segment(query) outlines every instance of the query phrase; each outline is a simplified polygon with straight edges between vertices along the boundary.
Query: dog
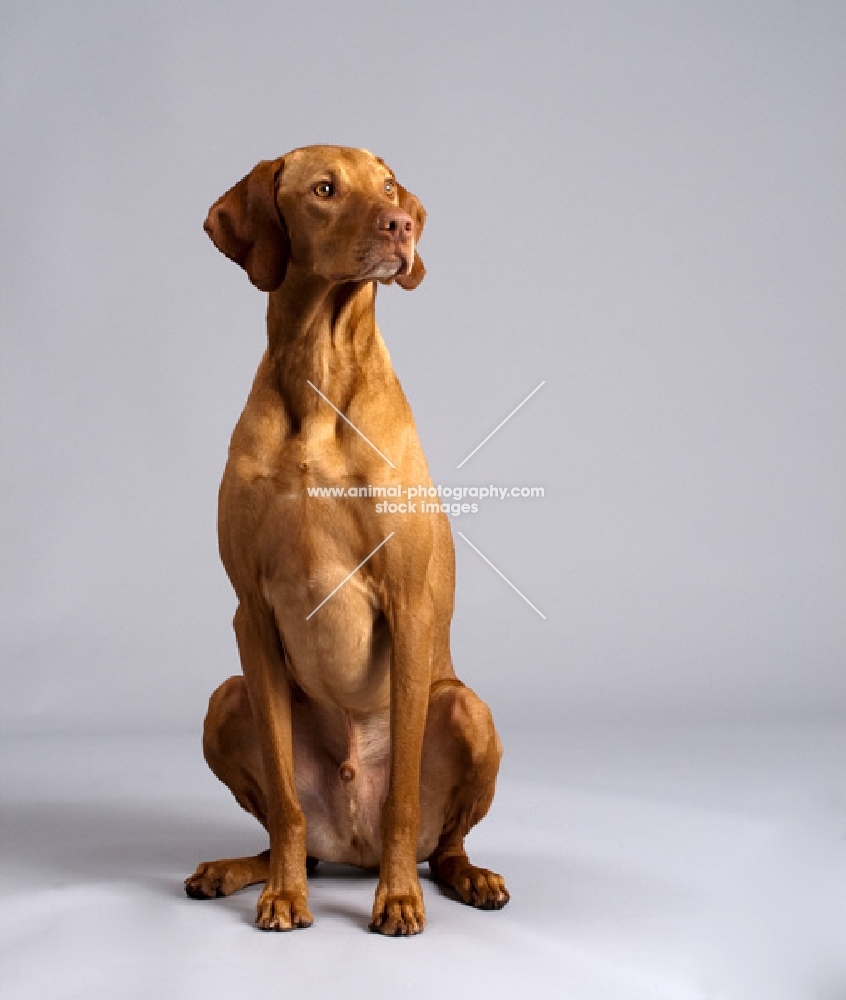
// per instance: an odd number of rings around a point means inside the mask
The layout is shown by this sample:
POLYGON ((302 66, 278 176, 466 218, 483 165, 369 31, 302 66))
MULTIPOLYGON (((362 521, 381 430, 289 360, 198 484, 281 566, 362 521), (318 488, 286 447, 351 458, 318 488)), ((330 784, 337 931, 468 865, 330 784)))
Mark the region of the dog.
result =
POLYGON ((410 409, 374 319, 377 283, 415 289, 426 272, 416 248, 427 216, 419 200, 402 186, 384 161, 366 150, 312 145, 259 164, 211 207, 204 228, 219 251, 243 268, 253 285, 268 295, 268 345, 231 443, 219 495, 218 526, 220 554, 239 603, 233 620, 243 675, 229 678, 211 696, 203 734, 204 756, 212 771, 269 833, 269 850, 252 857, 203 862, 184 885, 193 899, 227 895, 249 884, 264 883, 257 905, 258 928, 283 931, 312 925, 306 877, 322 859, 380 871, 369 929, 392 937, 417 934, 426 920, 417 865, 427 860, 434 880, 465 905, 498 910, 510 900, 502 876, 469 863, 463 838, 491 807, 502 749, 489 709, 454 673, 449 644, 455 581, 454 548, 447 514, 387 510, 358 495, 318 496, 315 488, 343 485, 354 493, 432 484, 410 409))

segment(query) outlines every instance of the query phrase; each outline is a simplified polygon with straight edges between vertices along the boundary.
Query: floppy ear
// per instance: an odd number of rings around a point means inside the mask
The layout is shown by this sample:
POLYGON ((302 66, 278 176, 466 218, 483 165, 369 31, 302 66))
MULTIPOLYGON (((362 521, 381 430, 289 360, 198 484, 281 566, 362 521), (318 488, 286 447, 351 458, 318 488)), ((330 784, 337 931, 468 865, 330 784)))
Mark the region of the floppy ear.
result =
POLYGON ((410 215, 414 222, 415 246, 415 254, 412 269, 407 275, 398 276, 394 279, 398 285, 407 290, 415 289, 424 278, 426 270, 420 257, 416 250, 416 246, 422 233, 426 217, 426 212, 418 198, 399 184, 397 184, 399 206, 410 215))
POLYGON ((228 191, 211 208, 203 227, 219 251, 244 268, 251 282, 262 291, 269 292, 279 287, 284 279, 290 254, 290 244, 286 230, 276 204, 276 180, 283 167, 284 157, 273 161, 261 161, 251 172, 228 191))

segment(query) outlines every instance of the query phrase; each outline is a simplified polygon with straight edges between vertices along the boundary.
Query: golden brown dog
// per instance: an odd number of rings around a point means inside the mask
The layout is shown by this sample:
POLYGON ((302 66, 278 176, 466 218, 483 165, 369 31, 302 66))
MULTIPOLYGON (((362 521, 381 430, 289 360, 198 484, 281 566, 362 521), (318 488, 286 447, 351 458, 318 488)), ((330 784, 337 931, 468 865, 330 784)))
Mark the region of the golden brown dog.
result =
POLYGON ((212 206, 204 227, 219 250, 244 268, 253 284, 268 294, 268 345, 232 440, 218 500, 220 554, 239 601, 234 623, 244 676, 230 677, 211 697, 204 732, 204 754, 211 769, 269 832, 270 849, 257 856, 202 863, 185 885, 195 899, 226 895, 249 884, 264 882, 255 922, 263 929, 284 930, 311 925, 305 874, 321 860, 380 868, 370 928, 390 936, 421 932, 426 918, 416 864, 428 859, 433 877, 469 905, 494 909, 510 899, 501 876, 470 864, 464 849, 465 834, 488 812, 502 750, 488 707, 455 676, 448 642, 454 595, 454 553, 449 521, 444 513, 378 513, 373 498, 309 496, 309 486, 431 486, 412 415, 375 322, 376 281, 414 289, 426 272, 415 249, 426 215, 418 200, 401 186, 382 160, 363 150, 315 145, 260 164, 212 206))

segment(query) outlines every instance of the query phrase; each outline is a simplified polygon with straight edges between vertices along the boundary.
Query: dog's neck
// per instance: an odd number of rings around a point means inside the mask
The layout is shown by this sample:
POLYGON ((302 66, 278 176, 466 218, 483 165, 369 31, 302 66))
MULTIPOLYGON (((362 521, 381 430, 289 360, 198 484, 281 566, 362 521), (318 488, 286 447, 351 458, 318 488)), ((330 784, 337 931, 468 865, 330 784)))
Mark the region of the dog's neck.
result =
POLYGON ((294 423, 298 424, 321 403, 314 386, 327 396, 333 404, 343 410, 382 354, 375 321, 376 282, 337 283, 312 275, 304 275, 291 268, 281 287, 269 295, 267 318, 268 344, 268 373, 294 423))

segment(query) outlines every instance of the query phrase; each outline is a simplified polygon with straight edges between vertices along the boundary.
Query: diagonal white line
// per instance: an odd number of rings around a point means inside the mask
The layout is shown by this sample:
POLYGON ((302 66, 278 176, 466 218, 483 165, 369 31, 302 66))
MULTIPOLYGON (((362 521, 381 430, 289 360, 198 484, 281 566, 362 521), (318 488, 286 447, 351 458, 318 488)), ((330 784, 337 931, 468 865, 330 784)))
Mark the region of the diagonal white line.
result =
POLYGON ((393 530, 375 549, 353 570, 338 585, 310 614, 306 616, 306 622, 336 593, 341 589, 344 585, 395 533, 393 530))
POLYGON ((307 382, 335 411, 340 416, 388 463, 391 468, 396 468, 394 464, 375 446, 372 441, 368 438, 329 400, 327 396, 323 393, 308 379, 307 382))
POLYGON ((546 620, 546 616, 542 612, 523 594, 518 589, 499 569, 497 569, 483 553, 458 530, 457 534, 464 539, 471 548, 507 583, 523 600, 539 614, 542 619, 546 620))
POLYGON ((457 467, 459 470, 509 419, 545 384, 545 379, 496 427, 457 467))

